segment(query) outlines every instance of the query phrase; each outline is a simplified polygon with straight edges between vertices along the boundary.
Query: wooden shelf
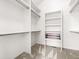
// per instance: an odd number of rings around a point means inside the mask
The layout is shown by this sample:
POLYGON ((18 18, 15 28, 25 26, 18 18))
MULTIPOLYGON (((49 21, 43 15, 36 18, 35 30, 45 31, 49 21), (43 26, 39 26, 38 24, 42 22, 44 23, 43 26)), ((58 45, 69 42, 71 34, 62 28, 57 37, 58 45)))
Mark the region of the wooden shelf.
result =
POLYGON ((24 7, 28 9, 30 8, 29 4, 27 3, 23 0, 15 0, 24 7))

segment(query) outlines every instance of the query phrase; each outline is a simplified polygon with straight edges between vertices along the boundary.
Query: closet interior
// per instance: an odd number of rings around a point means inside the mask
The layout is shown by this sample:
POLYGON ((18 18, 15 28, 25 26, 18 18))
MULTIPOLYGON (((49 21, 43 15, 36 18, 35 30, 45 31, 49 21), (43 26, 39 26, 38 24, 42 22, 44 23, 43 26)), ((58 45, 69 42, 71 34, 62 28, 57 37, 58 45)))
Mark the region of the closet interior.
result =
MULTIPOLYGON (((71 49, 75 50, 79 50, 78 43, 79 39, 78 41, 79 35, 78 37, 79 29, 79 11, 79 0, 0 0, 0 8, 1 6, 0 13, 0 41, 0 49, 1 47, 0 54, 0 59, 29 59, 31 58, 27 58, 28 56, 32 58, 33 59, 59 59, 60 56, 64 55, 63 50, 63 48, 71 49), (76 42, 75 44, 73 43, 76 42), (73 33, 74 32, 76 33, 73 33)), ((70 54, 68 55, 72 55, 74 53, 70 53, 69 51, 70 54)), ((68 52, 68 50, 66 51, 68 52)), ((61 57, 60 59, 62 59, 61 57)))
POLYGON ((38 49, 38 50, 37 54, 38 52, 40 54, 41 53, 45 54, 46 53, 41 50, 45 50, 45 48, 41 46, 45 45, 43 46, 48 45, 46 46, 60 47, 62 50, 62 35, 61 37, 62 33, 62 10, 60 10, 53 12, 49 12, 44 14, 45 18, 44 16, 45 21, 43 23, 42 21, 40 25, 40 22, 42 17, 41 12, 42 14, 41 8, 40 10, 36 4, 35 4, 33 0, 28 0, 30 1, 26 0, 15 0, 20 3, 18 4, 22 4, 20 5, 23 6, 28 12, 25 13, 25 23, 26 27, 25 28, 26 30, 25 31, 29 32, 26 34, 30 35, 27 37, 29 37, 28 42, 29 42, 29 46, 26 48, 29 48, 30 53, 33 53, 34 50, 38 49), (43 29, 41 29, 41 24, 46 25, 42 28, 45 28, 45 30, 43 29), (41 44, 43 43, 39 43, 40 40, 42 40, 46 43, 41 44), (40 34, 45 34, 45 37, 42 39, 41 37, 43 36, 40 34), (38 47, 39 48, 35 47, 37 49, 32 48, 37 45, 38 45, 40 46, 38 47))

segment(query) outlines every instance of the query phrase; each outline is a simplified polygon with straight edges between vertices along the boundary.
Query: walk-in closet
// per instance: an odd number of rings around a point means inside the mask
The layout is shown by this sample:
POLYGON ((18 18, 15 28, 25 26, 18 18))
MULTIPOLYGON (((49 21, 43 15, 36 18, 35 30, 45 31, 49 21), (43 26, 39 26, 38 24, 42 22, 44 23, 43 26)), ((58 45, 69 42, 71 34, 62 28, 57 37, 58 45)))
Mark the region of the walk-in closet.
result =
POLYGON ((0 0, 0 59, 79 59, 79 27, 79 0, 0 0))

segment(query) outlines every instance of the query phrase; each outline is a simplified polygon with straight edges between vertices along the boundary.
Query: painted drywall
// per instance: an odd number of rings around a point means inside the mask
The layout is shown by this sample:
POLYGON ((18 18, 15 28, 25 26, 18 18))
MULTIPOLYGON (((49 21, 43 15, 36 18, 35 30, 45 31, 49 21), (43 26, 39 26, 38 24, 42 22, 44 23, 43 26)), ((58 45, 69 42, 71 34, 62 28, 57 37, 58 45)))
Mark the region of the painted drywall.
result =
POLYGON ((41 10, 42 11, 46 13, 46 12, 50 12, 60 10, 65 7, 66 7, 67 4, 70 3, 70 0, 44 0, 44 2, 40 5, 39 6, 39 7, 41 10))
POLYGON ((75 10, 74 11, 73 13, 68 13, 67 8, 64 12, 64 39, 63 44, 64 42, 63 46, 66 48, 77 50, 79 50, 79 45, 78 47, 79 43, 79 34, 73 31, 78 31, 79 29, 79 11, 75 10))
MULTIPOLYGON (((0 35, 2 34, 13 33, 22 32, 29 31, 26 29, 30 28, 29 25, 29 19, 27 23, 28 15, 27 17, 28 13, 27 10, 19 4, 15 1, 17 0, 0 0, 0 35)), ((29 43, 29 34, 25 33, 27 34, 18 34, 12 35, 0 36, 0 55, 0 59, 13 59, 24 51, 30 53, 31 52, 30 49, 31 43, 29 43), (30 46, 27 46, 28 45, 30 46)))
MULTIPOLYGON (((72 14, 69 13, 69 9, 67 8, 71 8, 67 5, 69 4, 71 0, 45 0, 39 7, 44 14, 42 14, 43 16, 42 17, 42 21, 45 21, 44 20, 44 17, 43 17, 45 13, 50 12, 51 12, 62 9, 63 7, 63 48, 71 49, 75 50, 79 50, 79 45, 78 47, 79 43, 79 34, 78 33, 74 33, 70 31, 72 28, 78 28, 79 26, 78 27, 79 22, 78 18, 79 19, 78 15, 79 16, 78 12, 79 14, 79 11, 77 10, 78 11, 72 14)), ((43 31, 45 29, 42 27, 41 27, 43 31)), ((44 22, 43 22, 43 26, 44 25, 44 22)), ((42 35, 44 34, 43 32, 42 35)), ((42 41, 41 39, 40 41, 42 41)))
POLYGON ((28 11, 24 8, 18 3, 17 4, 16 0, 6 0, 8 1, 4 0, 0 0, 0 8, 1 6, 0 13, 0 26, 1 30, 0 28, 0 34, 2 34, 13 33, 20 32, 29 31, 24 28, 28 27, 26 28, 30 27, 27 25, 26 27, 26 23, 28 24, 30 22, 27 22, 26 15, 28 14, 28 11), (25 21, 26 21, 26 22, 25 22, 25 21))
POLYGON ((14 35, 10 35, 4 36, 0 36, 0 59, 13 59, 23 52, 25 51, 25 52, 29 51, 29 48, 27 47, 29 43, 28 40, 29 38, 25 36, 29 36, 26 34, 16 34, 14 35))

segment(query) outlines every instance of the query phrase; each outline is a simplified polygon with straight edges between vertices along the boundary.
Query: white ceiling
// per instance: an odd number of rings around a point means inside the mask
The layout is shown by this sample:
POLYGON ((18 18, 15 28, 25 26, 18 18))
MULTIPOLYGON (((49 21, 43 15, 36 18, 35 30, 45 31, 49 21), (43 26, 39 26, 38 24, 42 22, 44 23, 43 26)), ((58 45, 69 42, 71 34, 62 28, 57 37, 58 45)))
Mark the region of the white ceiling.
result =
POLYGON ((39 6, 44 0, 32 0, 35 4, 39 6))

